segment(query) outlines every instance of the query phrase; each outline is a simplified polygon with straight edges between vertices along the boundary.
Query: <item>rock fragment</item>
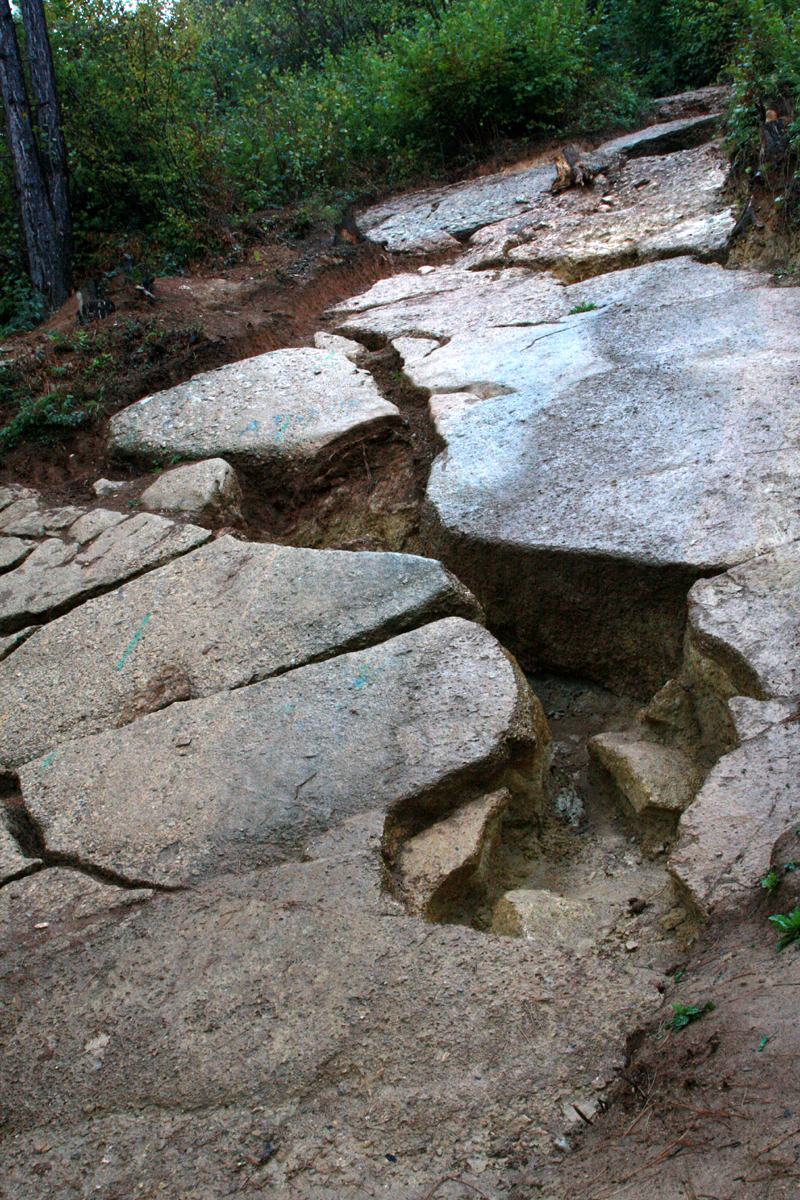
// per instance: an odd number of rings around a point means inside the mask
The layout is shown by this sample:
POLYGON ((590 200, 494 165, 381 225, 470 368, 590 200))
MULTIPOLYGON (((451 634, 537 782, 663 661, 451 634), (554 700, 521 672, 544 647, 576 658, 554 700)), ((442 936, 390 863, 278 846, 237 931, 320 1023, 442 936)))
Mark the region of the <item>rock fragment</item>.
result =
POLYGON ((176 468, 166 472, 145 490, 140 497, 143 507, 149 511, 190 513, 198 517, 224 520, 230 523, 239 523, 242 519, 242 493, 235 471, 224 459, 214 458, 176 468))

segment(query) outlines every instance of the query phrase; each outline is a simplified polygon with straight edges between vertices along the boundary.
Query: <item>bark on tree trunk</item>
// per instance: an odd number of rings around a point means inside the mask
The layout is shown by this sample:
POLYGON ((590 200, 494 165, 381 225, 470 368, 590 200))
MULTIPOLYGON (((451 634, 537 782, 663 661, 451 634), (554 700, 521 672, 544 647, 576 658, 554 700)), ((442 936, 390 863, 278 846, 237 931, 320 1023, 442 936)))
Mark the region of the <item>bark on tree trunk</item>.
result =
MULTIPOLYGON (((62 214, 60 220, 48 183, 50 167, 44 168, 43 158, 51 159, 41 154, 36 140, 17 36, 8 0, 0 0, 0 82, 29 268, 34 289, 46 297, 52 308, 60 305, 69 293, 71 254, 71 239, 65 170, 57 190, 62 214)), ((59 137, 62 166, 65 162, 57 105, 46 115, 49 122, 54 115, 59 137)), ((47 40, 43 10, 41 16, 43 36, 47 40)), ((23 12, 32 0, 22 0, 23 12)), ((47 44, 50 69, 53 65, 47 44)), ((52 93, 55 98, 55 86, 51 80, 52 93)))
POLYGON ((58 234, 60 254, 58 262, 53 264, 52 300, 56 306, 64 301, 71 288, 72 230, 69 204, 67 155, 61 124, 61 111, 55 83, 55 71, 42 0, 22 0, 20 5, 25 32, 33 95, 39 132, 40 162, 58 234))

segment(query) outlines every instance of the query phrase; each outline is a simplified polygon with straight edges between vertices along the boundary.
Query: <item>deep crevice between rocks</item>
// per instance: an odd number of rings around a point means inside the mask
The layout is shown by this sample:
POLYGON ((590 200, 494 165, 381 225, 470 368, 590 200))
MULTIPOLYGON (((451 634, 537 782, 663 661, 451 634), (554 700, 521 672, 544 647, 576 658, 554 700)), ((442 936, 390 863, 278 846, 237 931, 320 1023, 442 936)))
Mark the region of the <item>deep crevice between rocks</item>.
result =
POLYGON ((33 874, 49 868, 65 868, 85 875, 100 883, 117 887, 123 890, 138 890, 145 889, 169 893, 187 890, 182 886, 170 886, 143 879, 130 878, 111 869, 85 861, 78 855, 48 850, 44 830, 25 804, 19 778, 14 772, 0 772, 0 804, 6 828, 19 847, 22 854, 34 860, 29 868, 0 880, 0 888, 33 874))

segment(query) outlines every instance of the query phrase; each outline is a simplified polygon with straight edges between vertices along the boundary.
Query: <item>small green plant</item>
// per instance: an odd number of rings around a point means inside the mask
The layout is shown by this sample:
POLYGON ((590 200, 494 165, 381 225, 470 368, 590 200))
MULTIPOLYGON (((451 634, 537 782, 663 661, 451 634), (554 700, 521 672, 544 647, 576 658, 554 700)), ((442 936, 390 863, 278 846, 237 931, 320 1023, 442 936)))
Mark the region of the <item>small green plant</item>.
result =
POLYGON ((781 881, 781 874, 773 867, 760 881, 761 886, 768 894, 772 894, 779 886, 781 881))
POLYGON ((577 304, 570 310, 568 315, 575 315, 597 310, 597 305, 591 302, 582 302, 577 304))
POLYGON ((690 1005, 672 1004, 674 1014, 669 1023, 670 1027, 675 1031, 679 1031, 700 1018, 707 1012, 714 1011, 715 1005, 710 1000, 703 1005, 690 1005))
POLYGON ((784 915, 779 914, 768 918, 771 923, 775 925, 779 935, 778 950, 781 951, 794 942, 800 940, 800 908, 795 908, 792 913, 784 915))

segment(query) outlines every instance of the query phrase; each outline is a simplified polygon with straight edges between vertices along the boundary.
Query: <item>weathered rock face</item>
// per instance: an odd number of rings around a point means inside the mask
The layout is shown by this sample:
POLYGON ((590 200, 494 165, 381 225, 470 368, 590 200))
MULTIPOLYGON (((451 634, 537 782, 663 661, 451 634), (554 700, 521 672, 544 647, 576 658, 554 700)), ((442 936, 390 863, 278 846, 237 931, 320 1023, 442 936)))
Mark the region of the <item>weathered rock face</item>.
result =
POLYGON ((492 932, 508 937, 521 937, 545 947, 561 944, 584 950, 592 944, 596 923, 596 918, 589 904, 564 898, 542 889, 517 889, 507 893, 495 906, 492 923, 492 932))
MULTIPOLYGON (((562 1126, 561 1097, 574 1094, 575 1045, 600 1077, 612 1079, 626 1029, 661 1003, 650 973, 609 956, 575 960, 571 945, 492 937, 454 926, 424 926, 383 893, 380 848, 383 817, 379 812, 354 819, 308 848, 307 861, 217 881, 215 886, 154 899, 89 923, 81 937, 51 916, 51 929, 36 934, 21 921, 13 928, 9 968, 24 960, 27 970, 14 973, 14 1035, 0 1061, 0 1093, 8 1130, 3 1139, 4 1185, 20 1197, 41 1192, 40 1148, 56 1142, 47 1186, 56 1196, 91 1187, 124 1193, 138 1185, 183 1196, 223 1196, 242 1185, 238 1148, 258 1162, 268 1141, 278 1150, 255 1180, 274 1194, 333 1192, 343 1197, 388 1187, 400 1195, 423 1196, 449 1168, 449 1157, 467 1119, 473 1144, 454 1153, 481 1167, 480 1190, 497 1194, 504 1167, 488 1155, 517 1121, 513 1152, 546 1151, 562 1126), (320 1117, 340 1122, 330 1143, 320 1117), (563 1003, 564 991, 583 997, 583 1004, 563 1003), (87 1153, 102 1139, 102 1154, 87 1153)), ((20 895, 15 910, 42 912, 20 895)), ((11 999, 10 985, 0 978, 3 999, 11 999)))
POLYGON ((267 863, 296 850, 301 841, 364 809, 392 810, 397 821, 431 820, 472 796, 503 786, 507 772, 515 798, 533 812, 542 799, 524 792, 536 780, 535 757, 543 754, 544 718, 521 674, 486 630, 457 618, 447 618, 364 651, 302 668, 264 683, 165 709, 117 730, 65 744, 19 771, 24 802, 51 855, 111 872, 135 884, 184 885, 209 873, 267 863))
POLYGON ((57 743, 112 728, 175 702, 235 689, 325 658, 371 644, 450 614, 480 620, 480 610, 471 595, 437 562, 405 555, 325 552, 240 542, 225 536, 156 571, 145 574, 108 595, 93 600, 39 630, 0 663, 0 767, 9 768, 49 752, 57 743))
MULTIPOLYGON (((490 302, 483 334, 458 335, 405 366, 413 384, 433 390, 440 405, 436 426, 448 445, 431 471, 429 543, 439 557, 454 563, 487 608, 490 622, 526 659, 650 694, 678 665, 687 591, 696 576, 725 568, 800 537, 800 520, 790 499, 798 487, 797 431, 791 401, 795 368, 786 333, 796 326, 800 300, 787 291, 766 300, 758 278, 680 259, 620 272, 561 290, 567 308, 590 303, 596 308, 555 321, 532 304, 517 313, 517 325, 494 321, 490 302), (770 479, 763 474, 764 453, 770 454, 770 479)), ((410 323, 407 300, 376 307, 369 292, 346 323, 397 335, 423 331, 430 339, 449 336, 435 322, 444 298, 435 292, 428 313, 419 297, 410 323)), ((470 284, 453 280, 452 309, 468 303, 470 284)), ((499 294, 506 290, 503 275, 493 285, 499 294)))
POLYGON ((46 538, 24 556, 22 563, 0 576, 0 634, 10 634, 26 626, 48 620, 134 576, 172 560, 211 539, 211 532, 189 524, 181 525, 160 516, 142 513, 128 518, 120 513, 99 509, 84 514, 82 509, 59 510, 55 519, 51 510, 42 509, 37 497, 29 497, 7 506, 0 515, 0 551, 7 539, 16 544, 16 532, 24 527, 31 536, 46 538), (56 530, 65 536, 46 536, 56 530))
POLYGON ((481 229, 469 242, 475 248, 466 256, 465 264, 476 269, 512 264, 550 271, 568 283, 641 263, 690 254, 702 261, 724 260, 736 218, 722 195, 727 176, 719 150, 705 147, 659 157, 636 158, 615 172, 613 187, 601 177, 593 189, 579 189, 557 196, 545 194, 535 209, 520 217, 481 229))
POLYGON ((701 774, 695 763, 681 751, 624 734, 602 733, 590 739, 589 749, 591 757, 609 772, 616 786, 637 814, 646 816, 656 813, 676 817, 688 807, 701 783, 701 774))
MULTIPOLYGON (((485 177, 453 187, 408 194, 369 209, 358 218, 359 229, 367 238, 393 251, 434 252, 456 248, 478 230, 506 219, 535 212, 555 179, 555 169, 548 163, 485 177)), ((714 114, 654 126, 604 144, 590 158, 599 167, 646 155, 664 154, 706 142, 713 134, 717 123, 714 114)))
POLYGON ((496 873, 494 860, 500 833, 502 818, 512 799, 511 793, 503 790, 467 803, 441 821, 437 822, 403 844, 399 854, 398 873, 402 898, 409 910, 433 921, 443 919, 451 904, 459 904, 470 889, 483 892, 492 888, 496 873))
POLYGON ((334 350, 299 348, 272 352, 198 375, 175 388, 147 397, 116 414, 109 425, 109 448, 117 454, 165 461, 177 455, 186 458, 224 457, 286 472, 309 466, 320 454, 378 434, 400 423, 399 410, 382 397, 371 376, 334 350))
POLYGON ((697 908, 704 914, 739 907, 769 870, 773 846, 788 826, 800 820, 800 790, 797 783, 800 766, 800 741, 796 721, 771 727, 720 760, 709 775, 694 804, 682 815, 678 845, 670 860, 670 870, 697 908))
POLYGON ((151 511, 185 512, 208 518, 219 518, 236 523, 242 520, 241 504, 242 500, 241 488, 233 468, 222 459, 216 458, 177 468, 164 474, 143 492, 140 499, 143 507, 151 511))
POLYGON ((800 662, 797 651, 800 628, 800 544, 792 542, 764 555, 753 558, 712 579, 697 581, 689 595, 689 618, 687 634, 697 654, 711 661, 727 678, 731 692, 763 699, 783 698, 800 701, 800 662))

